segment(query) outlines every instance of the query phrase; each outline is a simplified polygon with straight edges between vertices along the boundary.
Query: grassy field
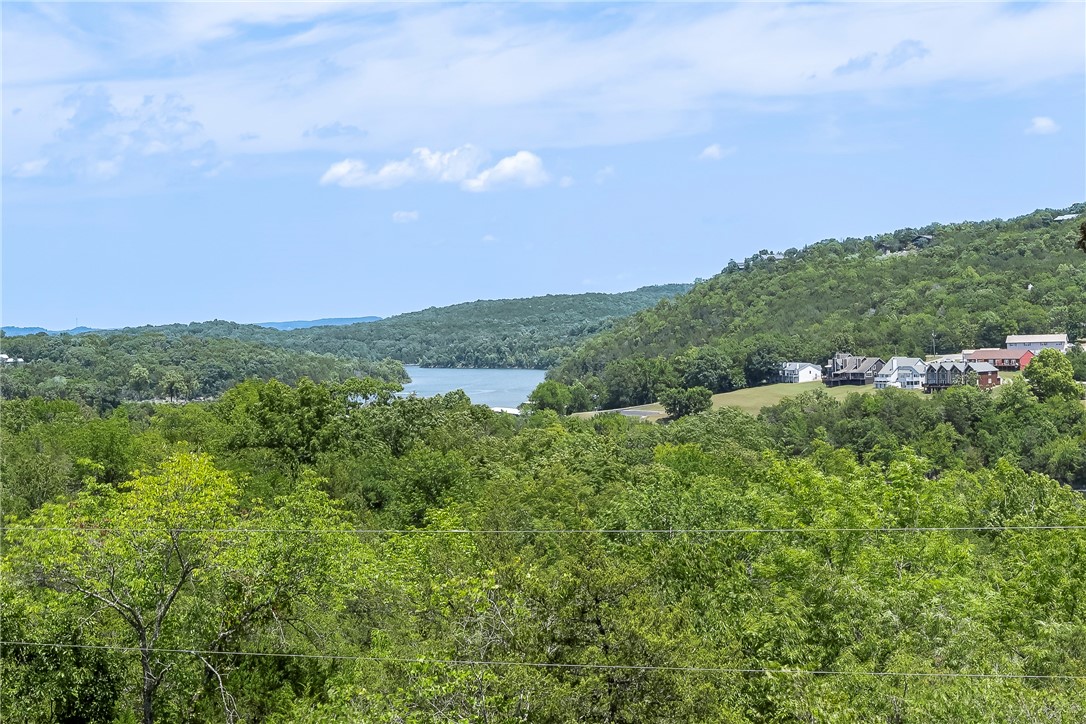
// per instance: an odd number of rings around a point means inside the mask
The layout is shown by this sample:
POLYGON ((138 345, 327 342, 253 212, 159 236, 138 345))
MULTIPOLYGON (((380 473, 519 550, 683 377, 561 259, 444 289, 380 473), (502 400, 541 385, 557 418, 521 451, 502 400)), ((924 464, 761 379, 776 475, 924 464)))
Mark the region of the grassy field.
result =
MULTIPOLYGON (((873 390, 873 386, 843 386, 831 388, 825 387, 820 381, 796 384, 775 384, 752 388, 747 388, 727 393, 715 394, 712 399, 714 409, 726 406, 735 407, 756 416, 763 407, 775 405, 785 398, 794 396, 813 389, 823 389, 831 396, 838 399, 843 399, 849 394, 855 392, 869 392, 873 390)), ((661 405, 654 403, 622 409, 629 411, 649 413, 646 419, 658 419, 666 416, 661 405)), ((579 417, 590 417, 599 412, 573 413, 579 417)))
POLYGON ((868 393, 875 389, 870 385, 861 386, 845 385, 834 387, 827 387, 820 382, 809 382, 796 384, 775 384, 737 390, 732 392, 713 395, 713 408, 726 406, 735 407, 756 416, 762 408, 775 405, 786 398, 793 397, 807 391, 818 389, 825 391, 831 397, 842 400, 852 393, 868 393))
MULTIPOLYGON (((870 385, 859 386, 847 385, 829 388, 817 381, 797 384, 775 384, 752 388, 746 388, 727 393, 715 394, 712 399, 714 409, 726 406, 734 407, 756 416, 762 408, 775 405, 784 399, 815 389, 822 389, 831 397, 842 400, 852 393, 866 394, 874 391, 874 387, 870 385)), ((661 405, 655 403, 623 409, 653 414, 646 414, 646 419, 655 420, 666 416, 661 405)), ((1021 376, 1021 372, 1001 372, 1003 383, 1007 384, 1013 379, 1021 376)), ((575 413, 577 417, 591 417, 595 412, 575 413)), ((1000 389, 996 387, 995 394, 999 393, 1000 389)), ((915 394, 924 394, 919 391, 915 394)))
MULTIPOLYGON (((728 393, 713 395, 713 407, 730 406, 738 408, 753 415, 757 415, 763 407, 772 406, 786 398, 795 396, 806 391, 821 388, 830 396, 842 400, 852 393, 870 393, 874 391, 873 385, 856 386, 846 385, 831 388, 824 386, 820 381, 796 384, 776 384, 753 388, 747 388, 728 393)), ((1021 376, 1021 372, 1001 372, 1002 385, 1009 384, 1012 380, 1021 376)), ((998 387, 992 391, 998 395, 1002 388, 998 387)), ((917 390, 917 394, 925 394, 917 390)), ((654 405, 655 409, 663 409, 654 405)))

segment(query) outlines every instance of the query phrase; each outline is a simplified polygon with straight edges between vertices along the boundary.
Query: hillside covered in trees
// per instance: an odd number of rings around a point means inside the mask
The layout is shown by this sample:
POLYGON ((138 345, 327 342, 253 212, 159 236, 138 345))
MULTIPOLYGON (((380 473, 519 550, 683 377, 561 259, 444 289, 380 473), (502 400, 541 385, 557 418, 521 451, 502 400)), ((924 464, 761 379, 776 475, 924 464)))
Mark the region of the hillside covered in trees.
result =
POLYGON ((956 352, 965 348, 1000 347, 1008 334, 1066 332, 1071 339, 1086 335, 1086 255, 1076 247, 1080 219, 1056 222, 1058 214, 1086 212, 1086 203, 1068 209, 1039 211, 1015 219, 931 225, 862 239, 829 240, 778 254, 761 253, 729 267, 685 293, 616 323, 614 327, 586 341, 549 373, 552 380, 583 385, 590 406, 606 408, 652 401, 661 388, 703 386, 716 393, 764 383, 782 360, 802 360, 821 364, 836 351, 882 356, 956 352))
POLYGON ((894 390, 849 399, 845 414, 816 399, 787 405, 759 419, 729 408, 652 426, 611 414, 584 421, 542 410, 519 419, 470 404, 462 394, 397 400, 383 383, 316 384, 303 379, 297 387, 253 381, 234 387, 215 402, 182 406, 127 404, 104 417, 71 401, 9 400, 0 403, 4 523, 0 583, 5 643, 0 651, 0 716, 5 722, 218 721, 251 722, 781 722, 1082 721, 1086 716, 1086 499, 1009 455, 977 467, 947 453, 941 439, 972 435, 975 414, 998 417, 1009 437, 1028 436, 1039 419, 1082 431, 1086 410, 1036 398, 1028 386, 978 405, 969 392, 944 396, 945 425, 901 404, 934 405, 894 390))
POLYGON ((337 381, 364 374, 392 381, 406 381, 406 374, 401 364, 390 360, 375 362, 272 347, 255 342, 146 332, 137 334, 26 335, 0 338, 0 351, 25 362, 5 365, 0 372, 0 393, 6 398, 24 398, 35 396, 76 400, 101 409, 112 409, 125 400, 182 399, 216 396, 246 379, 278 379, 291 384, 304 377, 320 381, 337 381))
POLYGON ((224 338, 258 342, 265 345, 374 361, 389 358, 408 364, 439 367, 522 368, 542 369, 551 367, 579 341, 612 325, 615 319, 623 318, 691 288, 687 283, 643 287, 633 291, 613 294, 593 293, 543 296, 517 299, 483 300, 444 307, 435 307, 365 323, 281 331, 259 326, 220 321, 133 328, 119 331, 127 333, 157 332, 169 336, 194 336, 204 338, 224 338))

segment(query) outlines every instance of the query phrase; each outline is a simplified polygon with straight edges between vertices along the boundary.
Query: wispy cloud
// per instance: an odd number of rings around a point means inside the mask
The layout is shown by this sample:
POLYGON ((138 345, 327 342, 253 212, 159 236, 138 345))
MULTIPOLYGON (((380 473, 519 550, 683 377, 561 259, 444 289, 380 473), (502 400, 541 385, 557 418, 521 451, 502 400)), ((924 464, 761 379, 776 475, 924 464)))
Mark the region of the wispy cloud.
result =
POLYGON ((878 55, 876 52, 869 52, 862 55, 851 58, 845 63, 833 69, 833 74, 838 76, 865 71, 869 69, 878 55))
POLYGON ((60 104, 67 118, 41 149, 42 156, 18 164, 10 174, 17 177, 44 175, 59 177, 76 177, 94 181, 112 180, 126 171, 140 171, 156 175, 189 171, 212 161, 215 156, 214 145, 205 134, 202 125, 193 119, 193 108, 176 95, 150 96, 119 102, 103 85, 90 88, 79 88, 66 96, 60 104))
POLYGON ((521 151, 500 160, 492 167, 482 168, 488 155, 477 147, 466 145, 447 152, 433 151, 427 148, 417 148, 405 159, 387 162, 375 171, 371 171, 365 162, 357 159, 347 159, 331 165, 319 181, 323 185, 386 189, 414 182, 459 183, 464 190, 476 192, 487 191, 502 185, 513 185, 532 188, 546 184, 549 178, 539 157, 528 151, 521 151))
POLYGON ((1025 133, 1033 135, 1046 135, 1055 133, 1059 131, 1060 127, 1052 118, 1044 116, 1038 116, 1032 118, 1029 126, 1025 129, 1025 133))
POLYGON ((611 165, 607 165, 597 171, 594 177, 594 180, 597 185, 602 185, 615 175, 615 168, 611 165))
POLYGON ((903 65, 913 60, 918 60, 930 55, 930 51, 921 41, 909 39, 911 40, 905 40, 895 45, 888 54, 886 59, 883 64, 883 70, 890 70, 903 65))
POLYGON ((455 148, 466 138, 485 138, 492 148, 572 147, 654 140, 699 130, 713 109, 847 92, 881 94, 962 83, 982 94, 998 94, 1050 80, 1081 77, 1084 59, 1081 3, 1054 3, 1011 14, 999 3, 720 5, 706 4, 676 12, 660 5, 632 5, 611 9, 606 24, 580 9, 556 8, 542 15, 511 5, 406 5, 378 10, 362 4, 272 3, 118 4, 94 13, 13 3, 4 16, 5 105, 25 108, 18 117, 5 118, 5 144, 25 156, 8 159, 18 163, 40 158, 43 144, 64 121, 59 99, 94 78, 119 99, 177 96, 193 109, 192 118, 222 153, 284 152, 334 147, 348 153, 385 151, 423 144, 455 148), (259 133, 259 140, 239 141, 246 132, 259 133))
POLYGON ((417 222, 421 216, 416 209, 411 211, 395 211, 392 215, 392 221, 395 223, 404 224, 417 222))
POLYGON ((353 125, 343 124, 339 122, 322 125, 316 125, 308 129, 303 133, 303 137, 310 138, 315 138, 325 140, 339 138, 362 138, 367 135, 365 131, 353 125))
POLYGON ((723 159, 724 157, 732 155, 735 151, 735 147, 722 147, 718 142, 705 147, 697 157, 701 160, 707 160, 714 161, 723 159))
POLYGON ((11 175, 18 178, 29 178, 41 175, 49 163, 48 159, 40 158, 18 164, 11 169, 11 175))

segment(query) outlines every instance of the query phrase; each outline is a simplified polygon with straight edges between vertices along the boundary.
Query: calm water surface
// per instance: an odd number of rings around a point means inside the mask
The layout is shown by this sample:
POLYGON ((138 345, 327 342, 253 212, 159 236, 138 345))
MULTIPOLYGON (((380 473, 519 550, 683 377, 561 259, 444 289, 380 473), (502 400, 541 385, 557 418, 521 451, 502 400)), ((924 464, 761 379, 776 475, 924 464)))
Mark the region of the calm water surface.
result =
POLYGON ((545 370, 423 368, 415 366, 406 366, 407 371, 413 381, 404 386, 404 393, 413 393, 425 397, 461 389, 469 396, 473 403, 496 407, 515 407, 526 401, 532 390, 544 380, 545 370))

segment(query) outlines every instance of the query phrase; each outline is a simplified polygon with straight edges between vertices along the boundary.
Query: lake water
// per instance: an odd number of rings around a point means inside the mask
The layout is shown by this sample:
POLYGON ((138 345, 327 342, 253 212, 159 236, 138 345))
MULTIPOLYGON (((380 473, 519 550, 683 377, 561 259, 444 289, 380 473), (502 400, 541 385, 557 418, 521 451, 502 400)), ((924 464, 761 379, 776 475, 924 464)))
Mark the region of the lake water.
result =
POLYGON ((404 392, 426 397, 461 389, 469 396, 473 403, 496 407, 516 407, 526 401, 532 390, 544 380, 545 370, 424 368, 415 366, 405 366, 412 382, 404 386, 404 392))

